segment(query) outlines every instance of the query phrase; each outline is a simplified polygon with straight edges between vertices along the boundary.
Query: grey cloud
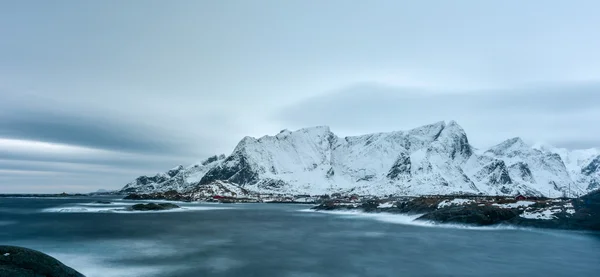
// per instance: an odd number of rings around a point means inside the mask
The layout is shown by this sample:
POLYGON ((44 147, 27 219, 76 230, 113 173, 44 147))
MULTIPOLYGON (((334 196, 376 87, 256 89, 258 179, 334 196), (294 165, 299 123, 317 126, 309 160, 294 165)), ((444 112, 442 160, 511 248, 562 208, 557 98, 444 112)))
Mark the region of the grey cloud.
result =
POLYGON ((41 141, 84 146, 93 148, 145 153, 170 153, 179 152, 181 149, 176 142, 168 141, 166 136, 159 130, 152 130, 136 124, 129 124, 124 121, 120 122, 114 119, 92 117, 80 114, 71 114, 55 111, 40 111, 22 110, 10 114, 6 114, 0 118, 0 137, 9 138, 41 141))
POLYGON ((144 171, 150 174, 155 170, 162 171, 167 168, 173 167, 182 163, 194 161, 183 159, 178 157, 144 156, 140 156, 128 158, 112 157, 97 158, 91 157, 58 157, 34 155, 28 154, 0 153, 0 169, 35 170, 42 170, 55 168, 70 164, 87 166, 91 168, 99 166, 111 167, 117 170, 144 171))
POLYGON ((509 137, 522 136, 532 142, 539 140, 565 147, 587 147, 591 145, 600 146, 600 140, 597 136, 596 120, 600 117, 600 83, 529 87, 501 90, 453 92, 432 91, 367 84, 356 85, 321 96, 310 98, 300 103, 289 106, 274 115, 272 119, 281 121, 283 125, 297 127, 327 124, 343 133, 352 134, 383 131, 401 130, 441 120, 457 120, 465 129, 473 141, 487 147, 509 137))

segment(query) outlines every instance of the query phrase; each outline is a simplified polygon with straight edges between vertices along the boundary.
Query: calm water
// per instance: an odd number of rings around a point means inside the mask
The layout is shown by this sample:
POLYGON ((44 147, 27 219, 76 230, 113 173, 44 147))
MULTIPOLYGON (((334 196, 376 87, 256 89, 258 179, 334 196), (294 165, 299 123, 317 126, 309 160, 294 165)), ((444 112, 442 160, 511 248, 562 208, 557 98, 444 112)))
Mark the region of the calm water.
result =
POLYGON ((361 276, 596 276, 600 269, 600 235, 596 233, 584 233, 538 230, 449 227, 411 224, 408 217, 393 215, 372 216, 307 212, 308 206, 274 204, 239 204, 235 205, 203 204, 186 204, 189 210, 182 212, 148 213, 126 213, 100 212, 126 204, 121 199, 112 205, 86 205, 99 198, 45 199, 0 198, 0 244, 10 244, 34 248, 52 255, 90 277, 99 276, 291 276, 361 276))

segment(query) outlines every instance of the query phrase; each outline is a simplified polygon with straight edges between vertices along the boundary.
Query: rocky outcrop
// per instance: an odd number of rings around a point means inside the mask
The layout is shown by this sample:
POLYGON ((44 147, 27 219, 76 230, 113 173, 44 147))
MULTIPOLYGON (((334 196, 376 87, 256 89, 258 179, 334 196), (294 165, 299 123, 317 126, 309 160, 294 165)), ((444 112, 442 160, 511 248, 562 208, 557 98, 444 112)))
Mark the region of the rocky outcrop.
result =
POLYGON ((65 265, 56 259, 50 256, 38 251, 26 248, 14 246, 0 246, 0 277, 84 277, 84 275, 65 265))
POLYGON ((129 210, 136 211, 158 211, 175 209, 180 208, 179 206, 171 203, 148 203, 146 204, 138 204, 132 205, 129 209, 129 210))
POLYGON ((223 164, 217 166, 206 173, 202 178, 198 184, 202 185, 211 183, 215 181, 224 181, 236 183, 242 185, 251 184, 258 181, 258 175, 248 161, 247 157, 241 153, 235 153, 223 161, 223 164))
POLYGON ((401 153, 396 161, 392 166, 387 175, 389 179, 397 180, 403 178, 410 178, 411 174, 411 163, 410 156, 406 153, 401 153))
POLYGON ((600 155, 598 155, 585 166, 581 169, 581 173, 585 176, 582 180, 587 180, 588 186, 587 188, 591 190, 600 188, 600 155))
POLYGON ((101 200, 92 202, 94 204, 104 204, 102 205, 112 204, 112 202, 108 201, 104 201, 101 200))
POLYGON ((511 165, 509 169, 513 176, 516 176, 518 180, 521 180, 525 182, 533 183, 536 181, 535 180, 532 175, 531 171, 526 163, 520 162, 518 162, 512 165, 511 165))
POLYGON ((600 156, 598 156, 589 163, 589 164, 582 168, 581 173, 588 176, 593 174, 596 173, 600 172, 600 156))
POLYGON ((516 217, 519 215, 518 211, 514 209, 505 209, 493 206, 486 205, 482 206, 472 205, 464 205, 460 206, 451 206, 435 210, 424 215, 418 218, 418 220, 426 220, 441 223, 450 223, 465 224, 478 225, 482 226, 499 224, 516 217))

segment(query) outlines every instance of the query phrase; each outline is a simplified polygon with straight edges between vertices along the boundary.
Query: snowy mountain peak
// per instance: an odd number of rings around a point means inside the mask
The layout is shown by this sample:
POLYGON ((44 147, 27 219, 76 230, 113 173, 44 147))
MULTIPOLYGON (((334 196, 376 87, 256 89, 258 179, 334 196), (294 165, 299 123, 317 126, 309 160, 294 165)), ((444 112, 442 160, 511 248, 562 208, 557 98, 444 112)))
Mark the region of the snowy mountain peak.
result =
POLYGON ((454 126, 454 125, 458 126, 458 124, 455 120, 451 120, 445 125, 448 126, 454 126))
POLYGON ((516 147, 520 148, 525 147, 530 147, 519 137, 514 137, 504 142, 506 146, 511 147, 516 147))
POLYGON ((533 149, 539 150, 543 152, 554 152, 557 148, 550 144, 543 142, 536 142, 538 143, 534 143, 532 146, 533 149))
POLYGON ((508 155, 513 156, 521 152, 528 152, 533 149, 528 146, 520 137, 517 137, 506 140, 498 145, 492 147, 486 151, 498 155, 508 155))
POLYGON ((445 153, 451 160, 458 159, 460 163, 466 161, 473 153, 472 149, 470 145, 466 134, 464 130, 455 121, 450 121, 450 123, 443 128, 437 136, 434 143, 433 142, 430 148, 430 151, 435 149, 439 153, 445 153))
POLYGON ((404 131, 371 134, 339 138, 326 126, 318 126, 292 131, 285 129, 274 135, 268 135, 258 138, 244 137, 229 156, 214 156, 198 164, 184 168, 180 166, 155 176, 142 176, 124 187, 121 192, 145 192, 174 190, 208 194, 242 189, 253 192, 297 194, 321 194, 339 192, 380 195, 393 194, 411 195, 465 193, 500 195, 522 194, 560 196, 565 192, 580 193, 600 185, 600 153, 590 150, 569 151, 548 147, 537 149, 529 146, 518 137, 507 140, 493 147, 475 153, 463 128, 455 121, 439 122, 404 131))
POLYGON ((282 130, 278 134, 274 136, 268 135, 263 136, 258 139, 254 139, 250 137, 248 140, 261 142, 266 140, 267 141, 273 139, 280 139, 285 138, 289 136, 311 136, 316 137, 329 135, 331 132, 329 126, 315 126, 313 127, 309 127, 300 129, 295 131, 291 131, 287 129, 282 130))
POLYGON ((446 126, 445 122, 444 121, 440 121, 435 123, 426 125, 412 129, 406 132, 412 135, 422 135, 433 136, 431 135, 437 136, 446 126))

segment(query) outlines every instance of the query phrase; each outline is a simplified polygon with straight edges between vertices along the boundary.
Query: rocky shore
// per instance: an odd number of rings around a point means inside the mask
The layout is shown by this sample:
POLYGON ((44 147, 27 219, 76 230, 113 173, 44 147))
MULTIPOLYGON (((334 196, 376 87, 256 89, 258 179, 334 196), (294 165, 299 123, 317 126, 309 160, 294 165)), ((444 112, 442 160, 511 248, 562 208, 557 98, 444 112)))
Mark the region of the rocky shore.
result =
POLYGON ((0 246, 0 277, 81 277, 85 277, 85 276, 73 269, 65 265, 56 259, 50 256, 38 251, 26 248, 14 246, 0 246))
POLYGON ((358 203, 352 203, 330 200, 312 208, 316 210, 355 210, 375 213, 416 214, 421 215, 417 220, 429 221, 440 223, 465 224, 483 226, 504 224, 517 226, 577 230, 591 230, 600 231, 600 191, 596 191, 582 197, 574 199, 518 199, 502 197, 457 197, 441 196, 375 200, 358 203))
POLYGON ((193 200, 189 195, 180 193, 176 191, 168 191, 166 192, 160 192, 145 194, 129 194, 122 199, 129 200, 163 200, 176 201, 189 202, 193 200))

